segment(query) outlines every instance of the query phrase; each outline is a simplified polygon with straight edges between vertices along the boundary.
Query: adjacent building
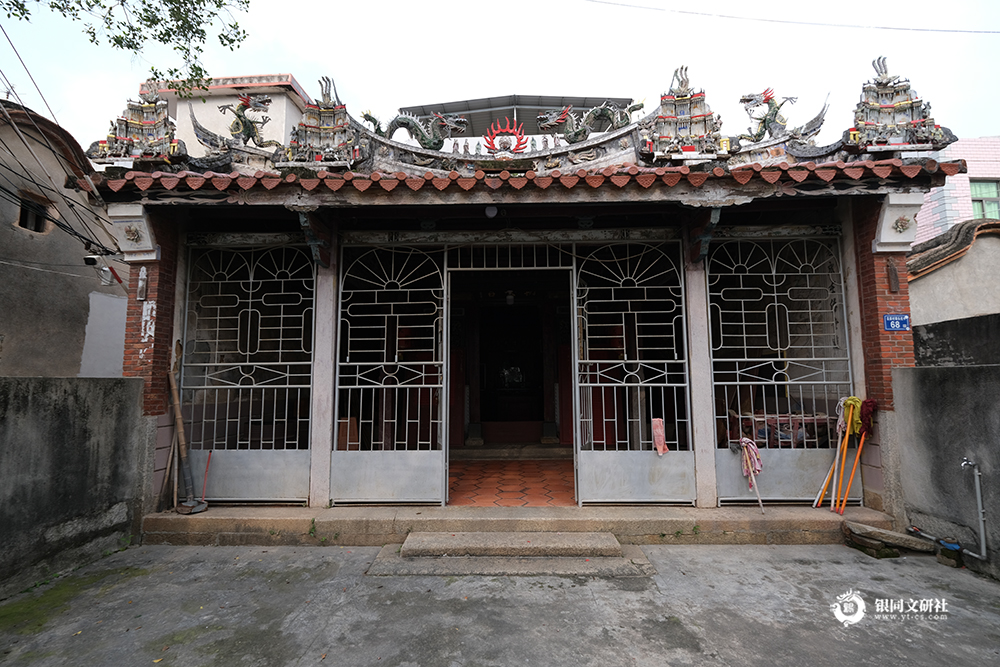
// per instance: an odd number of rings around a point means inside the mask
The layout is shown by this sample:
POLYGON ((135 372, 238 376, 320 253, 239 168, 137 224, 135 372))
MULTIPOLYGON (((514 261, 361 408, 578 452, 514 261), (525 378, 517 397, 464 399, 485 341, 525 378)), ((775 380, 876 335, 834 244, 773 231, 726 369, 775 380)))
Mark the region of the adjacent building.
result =
POLYGON ((104 230, 105 210, 90 185, 96 172, 80 146, 63 128, 22 106, 0 99, 0 301, 0 376, 93 377, 118 377, 122 375, 122 350, 125 338, 127 264, 112 262, 107 254, 117 251, 113 238, 104 230))

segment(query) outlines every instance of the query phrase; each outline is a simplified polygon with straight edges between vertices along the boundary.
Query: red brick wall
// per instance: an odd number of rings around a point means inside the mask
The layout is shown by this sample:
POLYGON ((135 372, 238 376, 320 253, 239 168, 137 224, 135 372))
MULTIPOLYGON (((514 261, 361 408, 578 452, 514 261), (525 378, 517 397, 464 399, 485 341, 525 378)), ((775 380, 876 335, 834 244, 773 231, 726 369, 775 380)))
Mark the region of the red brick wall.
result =
POLYGON ((876 199, 854 202, 854 214, 855 244, 857 255, 863 349, 867 397, 877 400, 880 410, 894 410, 891 376, 893 367, 914 367, 912 331, 884 331, 883 314, 906 314, 910 313, 905 253, 872 253, 872 242, 875 238, 882 204, 876 199), (898 292, 890 291, 889 264, 895 265, 898 278, 898 292))
POLYGON ((175 226, 166 224, 155 216, 151 216, 150 223, 161 252, 160 261, 131 264, 128 291, 128 303, 123 370, 123 376, 144 377, 145 383, 143 411, 145 415, 162 415, 168 410, 170 390, 168 375, 170 369, 173 328, 174 298, 178 235, 175 226), (146 301, 136 300, 140 270, 144 265, 147 271, 146 301), (144 317, 144 308, 152 307, 144 304, 155 304, 155 315, 144 317), (152 335, 148 330, 152 323, 152 335))

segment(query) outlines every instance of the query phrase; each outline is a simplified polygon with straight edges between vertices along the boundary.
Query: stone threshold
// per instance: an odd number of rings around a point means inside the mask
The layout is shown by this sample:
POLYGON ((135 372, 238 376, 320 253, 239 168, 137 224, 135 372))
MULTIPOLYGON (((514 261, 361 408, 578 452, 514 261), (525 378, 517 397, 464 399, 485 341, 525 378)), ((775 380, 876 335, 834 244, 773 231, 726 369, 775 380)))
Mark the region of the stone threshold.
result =
POLYGON ((757 506, 729 506, 717 508, 654 506, 517 507, 347 506, 320 508, 277 506, 210 506, 207 511, 190 516, 167 511, 143 517, 143 544, 204 545, 259 545, 380 546, 403 543, 411 532, 598 532, 613 534, 621 544, 832 544, 844 542, 843 524, 844 520, 890 530, 894 527, 890 516, 868 508, 848 507, 843 516, 825 509, 797 506, 766 506, 764 515, 757 506))

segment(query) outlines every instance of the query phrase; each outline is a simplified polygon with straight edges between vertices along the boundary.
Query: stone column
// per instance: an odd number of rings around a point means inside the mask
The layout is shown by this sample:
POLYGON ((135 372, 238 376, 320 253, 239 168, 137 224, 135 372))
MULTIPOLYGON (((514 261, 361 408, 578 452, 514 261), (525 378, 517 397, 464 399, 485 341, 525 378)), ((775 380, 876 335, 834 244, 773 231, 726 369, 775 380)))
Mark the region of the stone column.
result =
POLYGON ((312 401, 310 427, 310 480, 309 507, 326 507, 332 498, 330 485, 332 452, 337 432, 337 425, 334 413, 337 316, 337 270, 335 265, 329 268, 317 267, 314 298, 315 311, 315 325, 313 357, 312 401))
POLYGON ((713 393, 707 273, 704 262, 686 263, 685 279, 688 349, 689 385, 691 412, 690 417, 695 463, 696 506, 701 507, 718 507, 718 496, 715 461, 716 457, 716 440, 713 393))

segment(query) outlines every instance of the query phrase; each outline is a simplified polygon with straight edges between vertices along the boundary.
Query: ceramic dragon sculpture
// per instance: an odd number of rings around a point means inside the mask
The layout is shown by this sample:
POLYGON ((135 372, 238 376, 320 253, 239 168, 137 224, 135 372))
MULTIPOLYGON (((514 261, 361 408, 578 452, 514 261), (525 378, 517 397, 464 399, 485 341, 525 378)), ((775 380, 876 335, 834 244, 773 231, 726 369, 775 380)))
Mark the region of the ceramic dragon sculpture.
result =
POLYGON ((417 117, 410 114, 401 114, 389 122, 388 126, 383 130, 380 122, 369 112, 363 112, 362 117, 374 126, 374 132, 379 136, 390 140, 397 129, 404 128, 418 142, 421 147, 432 150, 441 150, 446 139, 450 137, 452 132, 463 133, 468 125, 468 120, 462 116, 433 113, 434 117, 425 124, 421 123, 417 117))
POLYGON ((271 147, 282 147, 281 142, 273 140, 264 140, 261 135, 261 130, 271 119, 265 115, 260 121, 247 117, 247 111, 263 112, 268 110, 271 100, 268 95, 242 95, 238 97, 239 103, 235 108, 229 104, 218 106, 220 112, 232 111, 235 117, 229 128, 231 136, 245 145, 252 143, 260 148, 271 147))
POLYGON ((805 125, 790 131, 786 129, 788 121, 779 113, 786 102, 793 104, 797 101, 797 97, 784 97, 780 103, 775 101, 773 89, 769 88, 762 93, 752 93, 743 96, 740 100, 752 122, 757 124, 748 129, 749 134, 742 134, 737 138, 754 143, 762 141, 766 136, 772 139, 790 138, 795 139, 805 139, 818 133, 822 125, 828 105, 826 103, 819 114, 805 125), (762 115, 755 115, 755 111, 761 107, 767 107, 762 115))
POLYGON ((562 136, 569 144, 578 143, 587 139, 592 131, 594 125, 598 119, 604 119, 610 123, 610 129, 617 129, 627 126, 631 121, 631 113, 643 108, 644 104, 640 102, 632 105, 624 109, 610 102, 606 102, 602 105, 592 108, 580 118, 572 110, 572 105, 559 109, 544 111, 537 116, 539 130, 548 131, 562 125, 562 136))

